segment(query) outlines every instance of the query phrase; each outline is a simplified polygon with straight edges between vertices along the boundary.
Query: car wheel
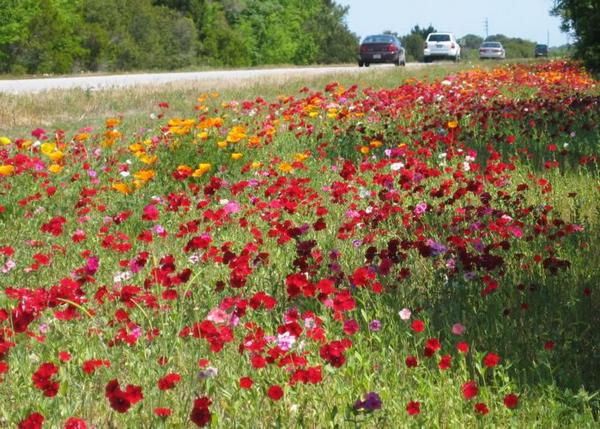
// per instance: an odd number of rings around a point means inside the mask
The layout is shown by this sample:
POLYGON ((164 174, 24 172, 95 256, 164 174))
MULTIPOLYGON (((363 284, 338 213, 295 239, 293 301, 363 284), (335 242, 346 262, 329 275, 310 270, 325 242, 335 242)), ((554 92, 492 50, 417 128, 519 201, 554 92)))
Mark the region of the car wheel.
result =
POLYGON ((428 63, 432 60, 428 59, 430 58, 424 57, 423 61, 425 62, 423 63, 428 63))
POLYGON ((361 61, 359 61, 358 64, 359 67, 363 67, 364 63, 361 61))
POLYGON ((363 65, 366 67, 369 67, 370 65, 371 64, 367 62, 363 65))

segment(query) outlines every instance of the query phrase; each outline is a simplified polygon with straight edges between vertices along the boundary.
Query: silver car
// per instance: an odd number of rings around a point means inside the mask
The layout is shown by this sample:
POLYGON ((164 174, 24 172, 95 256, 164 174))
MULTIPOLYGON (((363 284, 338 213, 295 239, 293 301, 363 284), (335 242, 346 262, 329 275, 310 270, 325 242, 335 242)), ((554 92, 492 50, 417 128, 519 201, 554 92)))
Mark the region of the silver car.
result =
POLYGON ((500 42, 484 42, 479 49, 479 58, 483 60, 484 59, 505 59, 505 50, 500 42))

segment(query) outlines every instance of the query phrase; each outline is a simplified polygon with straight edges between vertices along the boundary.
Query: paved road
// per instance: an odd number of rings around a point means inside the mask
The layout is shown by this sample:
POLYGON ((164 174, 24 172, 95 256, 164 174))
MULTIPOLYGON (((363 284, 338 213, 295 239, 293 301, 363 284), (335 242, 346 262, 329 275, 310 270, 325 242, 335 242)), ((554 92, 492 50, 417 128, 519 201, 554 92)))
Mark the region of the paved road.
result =
MULTIPOLYGON (((362 73, 377 67, 393 67, 393 65, 380 65, 367 68, 359 68, 355 66, 320 67, 309 67, 235 70, 192 72, 131 74, 121 75, 93 76, 33 79, 11 80, 0 80, 0 93, 9 93, 13 94, 32 93, 54 89, 68 89, 77 88, 93 90, 140 85, 153 85, 179 81, 206 80, 232 80, 267 77, 301 75, 308 76, 337 73, 362 73)), ((425 65, 417 63, 410 63, 405 67, 412 68, 419 68, 425 65)))

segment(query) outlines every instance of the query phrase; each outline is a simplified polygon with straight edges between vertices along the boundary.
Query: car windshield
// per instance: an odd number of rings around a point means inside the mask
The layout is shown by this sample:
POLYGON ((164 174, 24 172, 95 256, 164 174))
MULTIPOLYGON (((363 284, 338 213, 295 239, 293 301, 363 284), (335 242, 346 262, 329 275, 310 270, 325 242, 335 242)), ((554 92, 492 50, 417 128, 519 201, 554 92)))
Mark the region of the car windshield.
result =
POLYGON ((430 34, 428 38, 428 41, 433 42, 443 42, 450 41, 450 35, 446 34, 430 34))
POLYGON ((536 48, 536 50, 545 50, 547 49, 547 45, 537 45, 536 48))
POLYGON ((480 45, 484 48, 501 48, 501 44, 498 42, 487 42, 480 45))
POLYGON ((383 36, 379 35, 381 36, 368 36, 368 37, 364 39, 363 43, 393 43, 394 39, 393 37, 389 36, 383 36))

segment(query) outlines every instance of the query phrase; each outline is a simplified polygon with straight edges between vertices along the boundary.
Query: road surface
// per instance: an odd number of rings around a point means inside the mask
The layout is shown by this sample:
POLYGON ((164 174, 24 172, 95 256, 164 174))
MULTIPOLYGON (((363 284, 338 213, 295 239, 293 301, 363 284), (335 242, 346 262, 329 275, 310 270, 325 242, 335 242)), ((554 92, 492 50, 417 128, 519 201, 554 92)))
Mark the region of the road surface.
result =
MULTIPOLYGON (((31 93, 49 90, 77 88, 87 90, 94 90, 142 85, 155 85, 181 81, 224 80, 234 80, 267 77, 292 76, 297 75, 311 76, 336 73, 364 73, 377 67, 394 67, 390 65, 380 65, 360 68, 355 66, 318 67, 306 67, 259 69, 191 72, 155 73, 69 77, 10 80, 0 80, 0 93, 18 94, 31 93)), ((420 68, 426 65, 419 63, 408 63, 406 68, 420 68)))

